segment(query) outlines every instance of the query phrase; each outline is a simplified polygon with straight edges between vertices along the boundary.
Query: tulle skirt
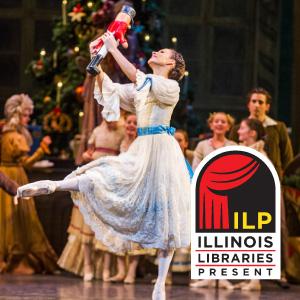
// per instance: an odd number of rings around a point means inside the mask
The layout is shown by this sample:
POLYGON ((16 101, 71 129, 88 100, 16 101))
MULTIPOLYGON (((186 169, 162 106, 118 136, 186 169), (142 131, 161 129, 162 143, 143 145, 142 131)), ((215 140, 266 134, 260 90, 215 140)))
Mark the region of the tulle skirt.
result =
POLYGON ((117 156, 108 156, 98 159, 97 166, 89 169, 82 175, 78 176, 80 192, 72 192, 72 198, 82 213, 85 221, 92 228, 97 238, 112 251, 117 253, 142 248, 174 249, 188 247, 190 243, 190 181, 184 158, 180 148, 173 136, 166 134, 139 136, 130 147, 128 151, 117 156))

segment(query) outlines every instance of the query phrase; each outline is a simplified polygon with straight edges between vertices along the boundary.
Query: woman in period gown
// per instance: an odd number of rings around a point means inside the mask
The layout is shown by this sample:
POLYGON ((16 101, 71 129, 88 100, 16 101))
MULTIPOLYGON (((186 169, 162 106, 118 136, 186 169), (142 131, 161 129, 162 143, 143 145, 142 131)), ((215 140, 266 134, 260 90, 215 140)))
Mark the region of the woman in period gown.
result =
MULTIPOLYGON (((31 274, 37 272, 51 272, 55 271, 57 267, 56 262, 57 258, 55 253, 48 241, 38 217, 33 198, 25 200, 20 200, 17 205, 13 202, 15 198, 1 189, 0 194, 0 267, 2 272, 11 272, 21 274, 31 274)), ((5 112, 6 121, 2 129, 1 138, 1 162, 0 171, 19 185, 23 185, 29 182, 26 174, 25 169, 30 167, 46 153, 49 153, 48 145, 52 142, 49 137, 45 137, 42 141, 39 148, 30 156, 28 154, 32 141, 31 136, 26 127, 33 110, 33 103, 27 95, 21 94, 12 96, 6 101, 4 110, 5 112)))
POLYGON ((127 152, 123 153, 116 157, 104 157, 94 161, 78 169, 72 173, 63 181, 42 181, 18 188, 19 197, 38 194, 46 194, 59 190, 67 190, 72 191, 73 200, 80 209, 86 222, 90 225, 99 240, 115 252, 131 250, 137 248, 155 248, 160 249, 158 275, 152 296, 153 299, 165 299, 165 281, 170 263, 175 249, 190 246, 190 180, 184 157, 178 144, 173 135, 174 129, 169 126, 171 116, 175 106, 179 99, 179 86, 177 81, 183 77, 185 69, 184 61, 181 55, 174 50, 164 49, 153 53, 148 62, 154 73, 146 75, 135 68, 121 53, 117 48, 117 44, 112 34, 107 33, 102 37, 108 50, 113 56, 122 70, 133 83, 122 85, 114 83, 102 71, 97 77, 98 86, 95 91, 95 97, 98 102, 104 105, 104 111, 107 115, 107 119, 119 119, 119 106, 126 110, 136 112, 138 127, 138 138, 132 143, 127 152))

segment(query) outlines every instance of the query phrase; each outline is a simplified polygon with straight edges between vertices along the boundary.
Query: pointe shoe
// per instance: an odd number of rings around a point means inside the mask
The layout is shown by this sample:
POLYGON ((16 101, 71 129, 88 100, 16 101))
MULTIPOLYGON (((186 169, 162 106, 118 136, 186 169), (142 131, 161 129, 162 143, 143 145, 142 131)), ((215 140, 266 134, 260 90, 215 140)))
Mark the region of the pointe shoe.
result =
POLYGON ((202 280, 198 280, 194 282, 191 282, 189 285, 190 287, 195 288, 207 288, 214 287, 215 285, 215 280, 212 280, 204 279, 202 280))
POLYGON ((242 284, 241 290, 246 291, 257 291, 261 290, 261 285, 259 280, 250 280, 250 282, 246 283, 243 285, 242 284))
POLYGON ((155 283, 154 289, 152 295, 152 300, 166 300, 166 297, 165 286, 161 285, 160 286, 156 284, 155 283))
POLYGON ((132 276, 127 274, 127 275, 124 280, 123 282, 126 284, 134 284, 135 282, 135 276, 132 276))
POLYGON ((261 290, 261 285, 259 280, 251 280, 249 281, 245 281, 241 282, 234 286, 235 289, 241 289, 243 291, 257 291, 261 290))
POLYGON ((219 288, 228 289, 228 290, 232 290, 234 289, 234 285, 232 284, 227 280, 223 279, 224 280, 219 280, 219 288))
POLYGON ((102 274, 102 281, 104 282, 108 282, 110 278, 110 271, 104 270, 102 274))
POLYGON ((118 283, 123 282, 125 278, 125 273, 124 275, 122 274, 116 274, 116 275, 108 279, 109 282, 118 283))
POLYGON ((55 182, 48 180, 42 180, 44 181, 40 181, 24 185, 18 188, 17 193, 17 197, 20 198, 31 197, 41 195, 51 194, 51 193, 55 192, 55 191, 57 187, 55 183, 55 182))
POLYGON ((83 281, 88 282, 93 280, 94 278, 94 274, 92 273, 86 273, 85 275, 84 273, 83 281))
POLYGON ((85 263, 84 266, 84 272, 83 281, 88 282, 93 280, 94 278, 94 276, 93 267, 91 263, 85 263))

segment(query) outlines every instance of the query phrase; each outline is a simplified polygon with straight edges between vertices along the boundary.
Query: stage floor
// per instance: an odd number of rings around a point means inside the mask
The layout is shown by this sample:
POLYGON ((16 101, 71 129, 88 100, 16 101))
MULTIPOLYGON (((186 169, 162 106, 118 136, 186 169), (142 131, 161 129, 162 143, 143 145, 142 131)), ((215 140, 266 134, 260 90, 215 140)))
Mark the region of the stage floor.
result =
MULTIPOLYGON (((67 276, 54 276, 40 275, 28 276, 6 275, 0 275, 0 299, 11 300, 23 299, 24 300, 41 299, 50 300, 54 299, 73 300, 77 299, 84 300, 105 300, 110 299, 121 300, 150 300, 153 286, 144 282, 139 280, 137 284, 131 285, 104 283, 97 281, 85 283, 79 278, 67 276)), ((267 300, 293 300, 300 299, 300 285, 291 285, 290 289, 283 290, 273 283, 269 282, 264 282, 262 292, 250 292, 230 291, 222 290, 216 291, 212 289, 191 289, 187 286, 178 284, 175 280, 175 285, 167 288, 167 299, 177 299, 190 300, 194 299, 201 300, 225 300, 229 299, 240 300, 256 300, 260 299, 267 300)))

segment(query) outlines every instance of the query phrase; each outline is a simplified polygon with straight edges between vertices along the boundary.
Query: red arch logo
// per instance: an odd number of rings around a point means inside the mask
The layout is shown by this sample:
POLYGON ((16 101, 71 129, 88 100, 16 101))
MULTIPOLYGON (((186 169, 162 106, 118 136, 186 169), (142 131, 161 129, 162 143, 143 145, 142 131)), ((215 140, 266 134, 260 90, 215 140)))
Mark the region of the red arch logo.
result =
POLYGON ((230 200, 226 194, 226 191, 239 187, 248 181, 257 171, 260 165, 260 163, 252 157, 241 154, 232 154, 224 156, 218 158, 207 167, 202 175, 199 187, 199 223, 198 225, 200 229, 229 229, 229 218, 228 203, 230 200))

